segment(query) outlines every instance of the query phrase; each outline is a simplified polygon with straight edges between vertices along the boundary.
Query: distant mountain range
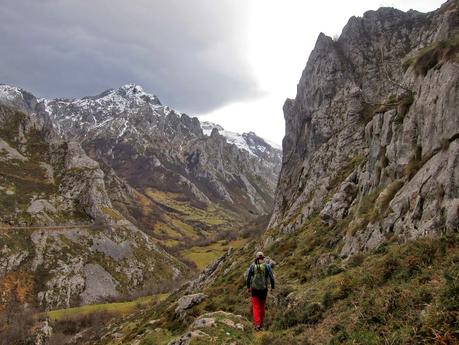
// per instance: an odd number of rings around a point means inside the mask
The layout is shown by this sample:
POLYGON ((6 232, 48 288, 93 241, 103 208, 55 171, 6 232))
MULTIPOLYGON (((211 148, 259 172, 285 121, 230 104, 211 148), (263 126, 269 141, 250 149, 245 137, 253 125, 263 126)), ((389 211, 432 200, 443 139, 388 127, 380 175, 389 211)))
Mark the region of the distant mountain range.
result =
POLYGON ((2 130, 0 134, 1 159, 0 180, 0 222, 15 229, 8 230, 8 237, 1 236, 0 278, 22 272, 32 275, 42 271, 40 283, 30 288, 30 298, 47 307, 68 306, 126 294, 153 283, 160 285, 179 276, 184 278, 188 275, 183 264, 165 252, 158 245, 185 248, 200 240, 207 240, 226 232, 236 233, 248 222, 270 212, 281 161, 281 151, 253 133, 239 135, 225 131, 217 125, 201 124, 199 120, 162 105, 156 96, 144 92, 141 86, 130 84, 115 90, 108 90, 96 96, 79 99, 38 99, 26 91, 9 85, 0 85, 0 103, 2 130), (91 277, 103 280, 105 285, 98 285, 91 277))

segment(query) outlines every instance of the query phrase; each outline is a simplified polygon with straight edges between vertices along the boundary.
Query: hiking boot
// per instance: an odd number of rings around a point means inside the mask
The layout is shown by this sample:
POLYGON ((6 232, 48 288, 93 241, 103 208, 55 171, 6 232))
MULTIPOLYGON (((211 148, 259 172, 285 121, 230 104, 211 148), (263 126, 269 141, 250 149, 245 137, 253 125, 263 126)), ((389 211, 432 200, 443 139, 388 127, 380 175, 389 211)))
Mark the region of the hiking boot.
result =
POLYGON ((261 326, 260 325, 256 325, 255 327, 255 331, 260 331, 261 330, 261 326))

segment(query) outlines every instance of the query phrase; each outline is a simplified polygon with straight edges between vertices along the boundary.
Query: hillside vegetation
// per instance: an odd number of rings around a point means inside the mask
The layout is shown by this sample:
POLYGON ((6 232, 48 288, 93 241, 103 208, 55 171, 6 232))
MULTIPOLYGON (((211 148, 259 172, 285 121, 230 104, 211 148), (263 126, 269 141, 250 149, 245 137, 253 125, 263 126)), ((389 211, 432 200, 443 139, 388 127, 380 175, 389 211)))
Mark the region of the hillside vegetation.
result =
MULTIPOLYGON (((294 236, 283 236, 277 245, 273 245, 266 250, 266 254, 278 261, 275 270, 277 287, 268 298, 266 330, 261 333, 254 333, 250 327, 241 334, 238 344, 414 344, 422 343, 441 344, 455 344, 459 338, 459 289, 459 234, 453 234, 433 240, 423 239, 400 244, 395 238, 373 251, 356 255, 348 260, 342 260, 338 255, 342 242, 336 239, 338 234, 345 230, 340 227, 331 228, 321 225, 316 217, 294 236)), ((96 344, 129 344, 135 339, 142 339, 144 344, 166 344, 172 339, 185 332, 195 317, 218 311, 224 311, 250 320, 250 300, 245 288, 244 273, 253 258, 253 248, 258 245, 252 242, 245 247, 230 254, 217 269, 216 278, 198 290, 208 296, 204 301, 191 309, 184 320, 176 319, 174 301, 187 292, 183 289, 161 304, 126 322, 116 323, 103 332, 110 334, 110 329, 121 327, 123 336, 118 339, 109 338, 96 344)), ((232 337, 221 333, 217 338, 219 344, 229 344, 232 337)), ((211 340, 199 339, 190 344, 212 344, 211 340)))

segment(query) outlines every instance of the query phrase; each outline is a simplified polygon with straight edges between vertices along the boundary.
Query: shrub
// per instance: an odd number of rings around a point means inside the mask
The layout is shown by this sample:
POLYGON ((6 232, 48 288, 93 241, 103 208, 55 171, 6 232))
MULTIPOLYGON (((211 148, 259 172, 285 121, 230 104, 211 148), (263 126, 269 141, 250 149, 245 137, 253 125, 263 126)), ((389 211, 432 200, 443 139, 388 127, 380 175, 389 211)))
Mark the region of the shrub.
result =
POLYGON ((323 276, 330 276, 338 274, 344 271, 344 268, 334 263, 332 263, 323 270, 322 269, 323 276))
POLYGON ((385 323, 386 317, 384 302, 381 298, 377 298, 376 294, 372 291, 361 303, 361 313, 359 316, 359 323, 363 325, 381 325, 385 323))
POLYGON ((299 323, 306 324, 314 324, 318 322, 322 317, 323 310, 322 306, 318 303, 313 303, 306 305, 304 309, 298 313, 300 317, 299 319, 299 323))
POLYGON ((374 208, 375 202, 381 192, 381 188, 376 188, 376 189, 372 191, 362 198, 362 199, 359 205, 358 212, 359 216, 363 217, 363 218, 371 220, 375 218, 376 216, 376 211, 374 208))
POLYGON ((357 253, 349 258, 348 263, 349 267, 353 268, 354 267, 360 266, 363 263, 365 256, 363 253, 357 253))
POLYGON ((34 312, 24 307, 17 298, 16 293, 12 293, 6 304, 4 312, 0 316, 0 345, 24 344, 30 336, 34 321, 34 312))
POLYGON ((378 197, 375 202, 376 213, 378 217, 380 217, 384 216, 389 204, 396 194, 400 189, 403 185, 403 182, 400 180, 396 180, 391 183, 382 191, 378 197))
POLYGON ((321 302, 324 308, 327 309, 331 307, 335 301, 347 298, 352 291, 353 287, 353 280, 346 276, 338 283, 336 287, 328 289, 324 294, 322 298, 321 302))
POLYGON ((440 296, 440 301, 444 308, 450 311, 459 310, 459 264, 455 263, 449 270, 447 270, 444 274, 445 283, 441 291, 440 296))
POLYGON ((35 289, 37 292, 41 291, 46 290, 46 283, 51 277, 51 275, 48 268, 47 270, 42 263, 41 265, 38 265, 35 271, 34 277, 35 289))
POLYGON ((100 311, 92 313, 74 316, 69 316, 61 319, 54 322, 52 326, 55 331, 63 333, 65 335, 73 335, 77 333, 86 328, 93 327, 95 328, 100 327, 108 323, 114 316, 113 314, 105 311, 100 311))
POLYGON ((331 291, 329 290, 327 290, 324 294, 322 298, 322 305, 327 309, 332 306, 332 305, 334 301, 333 295, 331 291))
POLYGON ((321 304, 317 303, 305 303, 294 308, 290 308, 283 312, 274 319, 273 325, 275 329, 285 329, 293 327, 300 324, 314 324, 320 321, 324 310, 321 304))
POLYGON ((159 344, 159 343, 155 341, 152 337, 150 337, 143 339, 140 343, 140 345, 155 345, 159 344))
POLYGON ((400 260, 394 256, 390 255, 385 258, 385 259, 382 264, 381 275, 385 281, 391 278, 396 271, 396 270, 400 268, 400 260))
POLYGON ((405 174, 409 179, 413 178, 424 163, 422 159, 422 146, 418 145, 417 145, 411 158, 407 165, 405 167, 405 174))
POLYGON ((400 96, 398 100, 397 115, 403 119, 408 112, 410 108, 414 101, 414 93, 410 91, 408 91, 400 96))
POLYGON ((348 333, 343 325, 339 324, 335 324, 331 330, 332 335, 333 333, 333 338, 330 340, 329 345, 340 345, 344 343, 347 339, 348 337, 348 333))
POLYGON ((55 333, 46 341, 46 345, 60 345, 65 344, 72 338, 68 336, 67 336, 62 333, 55 333))
POLYGON ((459 52, 459 34, 457 34, 450 39, 443 41, 439 42, 421 51, 419 55, 415 58, 414 63, 414 69, 416 74, 425 76, 430 69, 435 68, 448 61, 454 58, 459 52))

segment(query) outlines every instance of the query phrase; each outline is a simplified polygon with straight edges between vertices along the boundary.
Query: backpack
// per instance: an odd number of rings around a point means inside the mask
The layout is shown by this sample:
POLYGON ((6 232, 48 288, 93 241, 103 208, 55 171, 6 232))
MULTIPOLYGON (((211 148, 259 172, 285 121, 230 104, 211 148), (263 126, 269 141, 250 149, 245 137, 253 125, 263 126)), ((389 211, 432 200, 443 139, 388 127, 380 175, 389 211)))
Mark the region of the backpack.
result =
POLYGON ((251 282, 251 285, 252 289, 257 290, 263 290, 267 289, 268 283, 267 285, 266 272, 267 268, 265 263, 261 263, 263 264, 256 264, 254 265, 253 274, 251 282))

